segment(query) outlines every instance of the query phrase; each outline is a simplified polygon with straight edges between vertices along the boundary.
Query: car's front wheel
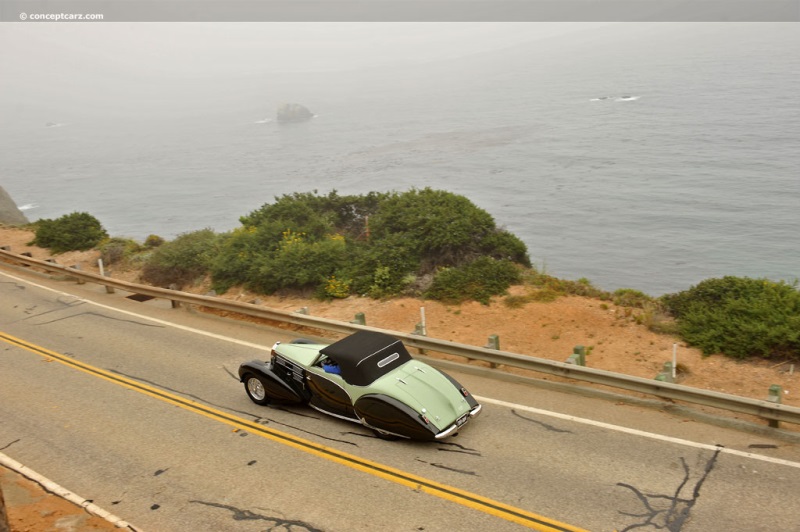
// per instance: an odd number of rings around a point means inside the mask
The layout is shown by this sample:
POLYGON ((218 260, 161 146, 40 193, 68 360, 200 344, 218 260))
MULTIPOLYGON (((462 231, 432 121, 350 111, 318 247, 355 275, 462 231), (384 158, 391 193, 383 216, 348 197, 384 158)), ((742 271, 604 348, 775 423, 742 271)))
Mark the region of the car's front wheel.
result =
POLYGON ((253 374, 248 374, 244 377, 243 381, 246 392, 250 399, 255 403, 261 405, 265 405, 269 404, 270 400, 269 396, 267 395, 265 383, 261 377, 253 374))

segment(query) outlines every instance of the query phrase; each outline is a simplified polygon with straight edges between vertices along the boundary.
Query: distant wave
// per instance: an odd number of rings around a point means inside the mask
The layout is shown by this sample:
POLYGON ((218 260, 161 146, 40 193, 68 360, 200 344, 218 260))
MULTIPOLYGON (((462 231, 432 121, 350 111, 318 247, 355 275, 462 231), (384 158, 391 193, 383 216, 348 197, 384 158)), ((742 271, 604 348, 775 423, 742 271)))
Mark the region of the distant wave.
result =
POLYGON ((633 101, 638 100, 641 96, 622 95, 624 96, 604 96, 595 98, 591 98, 590 101, 613 101, 618 102, 629 101, 633 101))
POLYGON ((39 205, 35 203, 31 203, 23 205, 17 207, 21 211, 25 211, 37 208, 39 207, 39 205))
POLYGON ((45 127, 49 128, 62 127, 66 125, 65 123, 61 123, 47 122, 45 125, 45 127))
POLYGON ((274 120, 269 118, 265 118, 265 119, 255 121, 254 124, 264 124, 273 122, 274 120))

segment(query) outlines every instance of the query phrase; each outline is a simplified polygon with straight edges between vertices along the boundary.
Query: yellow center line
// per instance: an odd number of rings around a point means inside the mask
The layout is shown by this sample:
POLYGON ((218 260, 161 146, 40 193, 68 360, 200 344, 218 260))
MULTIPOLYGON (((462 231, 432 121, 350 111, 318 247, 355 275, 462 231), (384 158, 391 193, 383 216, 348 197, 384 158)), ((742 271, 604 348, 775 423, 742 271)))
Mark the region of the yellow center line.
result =
POLYGON ((207 406, 76 360, 64 355, 0 332, 0 338, 7 343, 49 358, 84 372, 223 423, 255 434, 302 451, 437 497, 543 532, 560 531, 580 532, 584 529, 561 523, 503 503, 369 460, 249 421, 245 419, 207 406))

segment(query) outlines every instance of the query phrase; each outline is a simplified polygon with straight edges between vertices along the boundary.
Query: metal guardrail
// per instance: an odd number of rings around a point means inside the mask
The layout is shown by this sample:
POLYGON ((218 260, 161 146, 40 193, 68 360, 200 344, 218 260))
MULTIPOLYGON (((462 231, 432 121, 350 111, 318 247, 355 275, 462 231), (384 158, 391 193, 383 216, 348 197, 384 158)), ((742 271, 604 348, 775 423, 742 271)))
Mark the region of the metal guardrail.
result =
POLYGON ((79 282, 91 282, 133 293, 193 305, 197 305, 300 326, 347 334, 362 330, 371 330, 389 332, 411 347, 487 362, 493 365, 502 365, 611 387, 624 390, 756 416, 769 421, 773 425, 777 422, 800 424, 800 408, 680 385, 621 374, 508 352, 429 338, 411 333, 388 331, 372 327, 303 314, 266 308, 254 304, 230 301, 221 298, 191 294, 179 291, 131 283, 16 254, 0 248, 0 258, 9 262, 40 268, 74 278, 79 282))

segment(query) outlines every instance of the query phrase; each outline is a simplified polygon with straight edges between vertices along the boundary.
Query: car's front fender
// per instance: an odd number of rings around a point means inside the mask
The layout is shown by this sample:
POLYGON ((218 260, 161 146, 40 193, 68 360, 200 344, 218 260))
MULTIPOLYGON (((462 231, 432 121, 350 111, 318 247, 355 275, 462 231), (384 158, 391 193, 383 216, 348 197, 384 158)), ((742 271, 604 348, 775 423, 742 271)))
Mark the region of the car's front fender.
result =
POLYGON ((278 402, 297 403, 301 403, 306 402, 306 398, 288 383, 281 379, 279 375, 274 372, 270 363, 259 360, 253 360, 240 365, 238 373, 241 382, 244 382, 247 375, 254 375, 262 377, 262 381, 267 395, 273 400, 278 402))

